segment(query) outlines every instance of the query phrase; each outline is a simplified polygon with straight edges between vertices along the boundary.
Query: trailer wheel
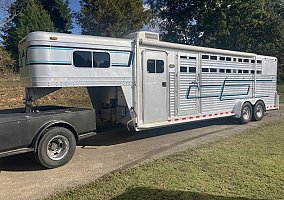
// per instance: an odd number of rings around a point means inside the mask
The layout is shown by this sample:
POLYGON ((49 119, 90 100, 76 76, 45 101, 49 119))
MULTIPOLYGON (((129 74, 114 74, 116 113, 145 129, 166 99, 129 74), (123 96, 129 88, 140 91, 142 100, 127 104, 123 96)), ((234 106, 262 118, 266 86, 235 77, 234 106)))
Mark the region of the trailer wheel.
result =
POLYGON ((73 156, 75 151, 76 145, 76 141, 74 136, 72 132, 69 130, 65 128, 59 127, 52 127, 46 131, 40 140, 38 144, 37 150, 35 153, 35 157, 38 162, 42 165, 47 168, 54 168, 62 166, 69 162, 73 156))
POLYGON ((265 106, 263 102, 262 101, 258 101, 254 106, 253 111, 253 120, 258 121, 260 121, 264 116, 265 110, 265 106))
POLYGON ((250 103, 246 102, 245 102, 242 107, 240 121, 242 124, 246 124, 250 122, 252 117, 252 107, 250 103))

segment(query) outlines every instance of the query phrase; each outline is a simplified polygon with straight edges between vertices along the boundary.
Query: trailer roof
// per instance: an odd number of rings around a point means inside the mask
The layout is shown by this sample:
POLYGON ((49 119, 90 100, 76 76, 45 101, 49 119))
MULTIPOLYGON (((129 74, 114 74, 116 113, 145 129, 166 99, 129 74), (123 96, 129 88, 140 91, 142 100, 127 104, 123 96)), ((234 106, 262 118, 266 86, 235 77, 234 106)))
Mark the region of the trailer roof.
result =
POLYGON ((46 32, 36 31, 38 32, 33 32, 29 33, 26 37, 22 39, 19 43, 20 44, 24 42, 33 41, 44 41, 59 42, 72 43, 89 44, 93 44, 98 42, 102 43, 107 46, 111 42, 115 44, 115 45, 124 46, 131 46, 131 39, 115 38, 106 37, 94 36, 84 35, 68 34, 64 33, 46 32))
POLYGON ((140 39, 140 44, 151 46, 156 46, 165 48, 170 49, 174 49, 188 51, 199 52, 213 54, 222 54, 234 56, 252 57, 256 57, 257 55, 258 54, 251 53, 234 51, 228 50, 211 48, 195 46, 191 45, 180 44, 167 42, 160 41, 156 41, 144 39, 140 39))

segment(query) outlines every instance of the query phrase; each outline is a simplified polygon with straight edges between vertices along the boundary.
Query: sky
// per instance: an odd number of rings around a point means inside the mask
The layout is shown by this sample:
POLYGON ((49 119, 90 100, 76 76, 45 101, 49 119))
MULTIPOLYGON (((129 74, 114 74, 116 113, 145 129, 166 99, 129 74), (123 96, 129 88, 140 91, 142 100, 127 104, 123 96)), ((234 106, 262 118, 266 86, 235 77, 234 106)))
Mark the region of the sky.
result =
MULTIPOLYGON (((71 11, 76 11, 76 12, 80 10, 80 7, 79 0, 69 0, 69 7, 73 10, 71 11)), ((73 24, 74 28, 70 31, 72 31, 72 33, 76 34, 80 34, 81 32, 81 28, 76 24, 75 20, 73 20, 73 24)))

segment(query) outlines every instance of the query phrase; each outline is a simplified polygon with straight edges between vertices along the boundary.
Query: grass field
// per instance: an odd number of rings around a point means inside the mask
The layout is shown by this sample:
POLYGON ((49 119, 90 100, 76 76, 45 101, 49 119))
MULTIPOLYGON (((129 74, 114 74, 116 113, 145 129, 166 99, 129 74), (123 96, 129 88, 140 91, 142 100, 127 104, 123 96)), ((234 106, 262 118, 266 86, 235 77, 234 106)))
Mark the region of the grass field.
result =
POLYGON ((280 95, 280 103, 284 103, 284 84, 280 84, 282 85, 278 85, 277 90, 280 95))
POLYGON ((90 199, 133 199, 137 200, 156 199, 181 199, 194 200, 198 199, 236 200, 275 199, 284 199, 284 120, 255 129, 252 129, 242 134, 218 141, 190 150, 142 165, 125 171, 113 173, 99 179, 92 183, 63 192, 49 198, 47 200, 90 199))

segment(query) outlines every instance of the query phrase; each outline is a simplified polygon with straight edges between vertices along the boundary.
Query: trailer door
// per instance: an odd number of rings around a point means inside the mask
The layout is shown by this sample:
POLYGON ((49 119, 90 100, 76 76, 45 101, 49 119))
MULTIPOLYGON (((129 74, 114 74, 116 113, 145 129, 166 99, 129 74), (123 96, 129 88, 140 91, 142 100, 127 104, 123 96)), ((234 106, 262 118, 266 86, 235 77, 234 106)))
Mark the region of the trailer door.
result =
POLYGON ((199 75, 200 71, 198 65, 198 55, 196 54, 187 54, 183 53, 185 54, 180 54, 178 55, 179 77, 179 102, 178 115, 180 116, 184 116, 198 114, 200 111, 200 92, 199 88, 200 86, 199 79, 199 75))
POLYGON ((143 118, 144 124, 158 122, 166 121, 167 117, 167 87, 168 87, 166 74, 167 68, 167 53, 158 51, 148 51, 144 50, 142 55, 143 63, 143 118))

